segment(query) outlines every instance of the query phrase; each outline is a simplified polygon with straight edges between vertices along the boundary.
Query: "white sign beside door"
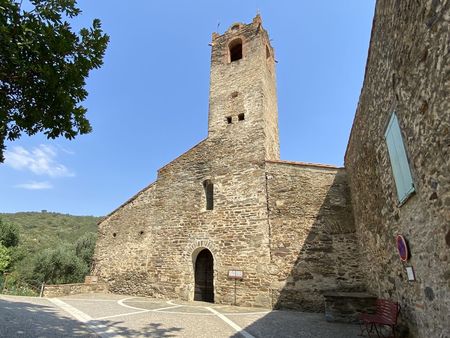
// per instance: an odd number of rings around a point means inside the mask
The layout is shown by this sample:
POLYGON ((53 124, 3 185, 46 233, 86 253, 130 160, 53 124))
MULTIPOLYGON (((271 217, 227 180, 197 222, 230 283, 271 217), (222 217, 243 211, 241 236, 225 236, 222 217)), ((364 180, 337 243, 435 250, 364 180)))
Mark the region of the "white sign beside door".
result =
POLYGON ((229 270, 228 273, 228 278, 233 279, 243 279, 243 271, 241 270, 229 270))

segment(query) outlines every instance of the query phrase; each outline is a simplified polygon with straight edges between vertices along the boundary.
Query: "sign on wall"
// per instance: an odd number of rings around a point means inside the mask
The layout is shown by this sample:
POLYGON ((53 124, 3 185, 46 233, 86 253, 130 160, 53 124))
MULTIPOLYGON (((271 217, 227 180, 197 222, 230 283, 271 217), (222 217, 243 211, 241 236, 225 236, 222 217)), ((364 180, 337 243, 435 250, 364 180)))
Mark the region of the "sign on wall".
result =
POLYGON ((397 235, 396 239, 396 243, 398 251, 401 261, 406 262, 408 259, 409 258, 409 254, 407 244, 405 238, 401 235, 397 235))
POLYGON ((407 266, 406 268, 407 276, 409 281, 415 281, 415 275, 414 270, 412 266, 407 266))
POLYGON ((241 270, 229 270, 228 273, 228 278, 231 279, 242 280, 243 278, 243 271, 241 270))

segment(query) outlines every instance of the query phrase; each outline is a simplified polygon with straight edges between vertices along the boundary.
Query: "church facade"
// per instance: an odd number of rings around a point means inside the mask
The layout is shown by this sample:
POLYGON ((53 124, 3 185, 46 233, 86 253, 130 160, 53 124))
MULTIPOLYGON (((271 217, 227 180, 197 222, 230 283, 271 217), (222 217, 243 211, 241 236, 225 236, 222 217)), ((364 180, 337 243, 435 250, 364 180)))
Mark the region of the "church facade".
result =
POLYGON ((279 160, 278 121, 274 51, 258 15, 250 24, 233 24, 222 36, 213 32, 207 138, 159 170, 157 180, 130 199, 100 222, 92 272, 109 285, 111 292, 178 299, 210 301, 229 304, 293 308, 309 311, 322 311, 324 306, 323 294, 328 291, 367 291, 379 297, 399 301, 401 333, 414 337, 446 337, 450 335, 448 316, 450 305, 450 75, 450 1, 401 1, 377 0, 364 80, 345 157, 345 168, 279 160))
POLYGON ((212 45, 208 132, 207 138, 159 170, 157 180, 105 218, 99 225, 99 236, 95 254, 94 272, 101 280, 106 281, 113 292, 190 300, 199 300, 241 305, 300 308, 304 310, 319 311, 323 309, 323 292, 331 290, 359 290, 363 288, 362 278, 357 261, 357 248, 347 176, 344 169, 325 165, 280 161, 279 156, 278 119, 274 52, 260 18, 256 16, 250 24, 235 23, 223 35, 213 34, 212 45))

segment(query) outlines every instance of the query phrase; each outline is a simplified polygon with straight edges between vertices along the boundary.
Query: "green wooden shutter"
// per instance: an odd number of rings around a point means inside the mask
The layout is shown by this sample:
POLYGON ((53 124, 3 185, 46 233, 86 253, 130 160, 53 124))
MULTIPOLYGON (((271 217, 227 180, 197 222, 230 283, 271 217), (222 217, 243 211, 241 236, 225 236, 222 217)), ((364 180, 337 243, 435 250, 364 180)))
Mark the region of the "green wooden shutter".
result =
POLYGON ((414 190, 414 185, 402 137, 397 117, 395 113, 393 113, 386 131, 385 136, 393 174, 396 185, 398 199, 401 204, 414 190))

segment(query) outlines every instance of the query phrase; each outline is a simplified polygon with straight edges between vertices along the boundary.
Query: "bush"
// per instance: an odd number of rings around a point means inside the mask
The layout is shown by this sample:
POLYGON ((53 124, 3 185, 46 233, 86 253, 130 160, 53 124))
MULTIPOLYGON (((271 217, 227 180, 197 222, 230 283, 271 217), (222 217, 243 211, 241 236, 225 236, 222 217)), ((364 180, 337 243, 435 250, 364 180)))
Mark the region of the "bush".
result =
POLYGON ((95 247, 97 237, 95 233, 86 233, 86 234, 79 238, 75 244, 75 251, 76 255, 84 261, 89 268, 91 265, 95 247))
POLYGON ((0 243, 4 246, 8 248, 17 246, 19 243, 19 234, 17 226, 11 223, 9 223, 3 222, 0 218, 0 243))
POLYGON ((83 282, 84 276, 88 274, 89 268, 85 262, 75 254, 74 250, 69 245, 60 245, 54 249, 48 249, 37 255, 35 262, 34 261, 33 274, 34 278, 40 281, 51 284, 59 284, 83 282))
POLYGON ((9 267, 11 260, 10 252, 9 249, 0 243, 0 273, 3 273, 9 267))
POLYGON ((36 218, 36 213, 11 214, 18 217, 14 218, 7 214, 0 214, 5 221, 0 220, 0 292, 2 292, 5 278, 4 272, 8 272, 7 279, 7 287, 3 293, 19 295, 38 295, 42 283, 59 284, 83 282, 84 278, 89 272, 95 246, 96 236, 93 232, 97 218, 93 217, 72 216, 53 213, 39 213, 40 218, 36 218), (19 228, 21 236, 19 244, 19 228), (53 223, 50 228, 47 223, 53 223))
POLYGON ((5 280, 4 278, 2 281, 2 285, 1 283, 2 291, 5 294, 21 296, 38 296, 40 292, 38 291, 40 291, 39 287, 30 286, 30 285, 24 282, 15 280, 11 278, 8 277, 6 285, 4 284, 5 280), (3 287, 6 286, 5 290, 3 287))

